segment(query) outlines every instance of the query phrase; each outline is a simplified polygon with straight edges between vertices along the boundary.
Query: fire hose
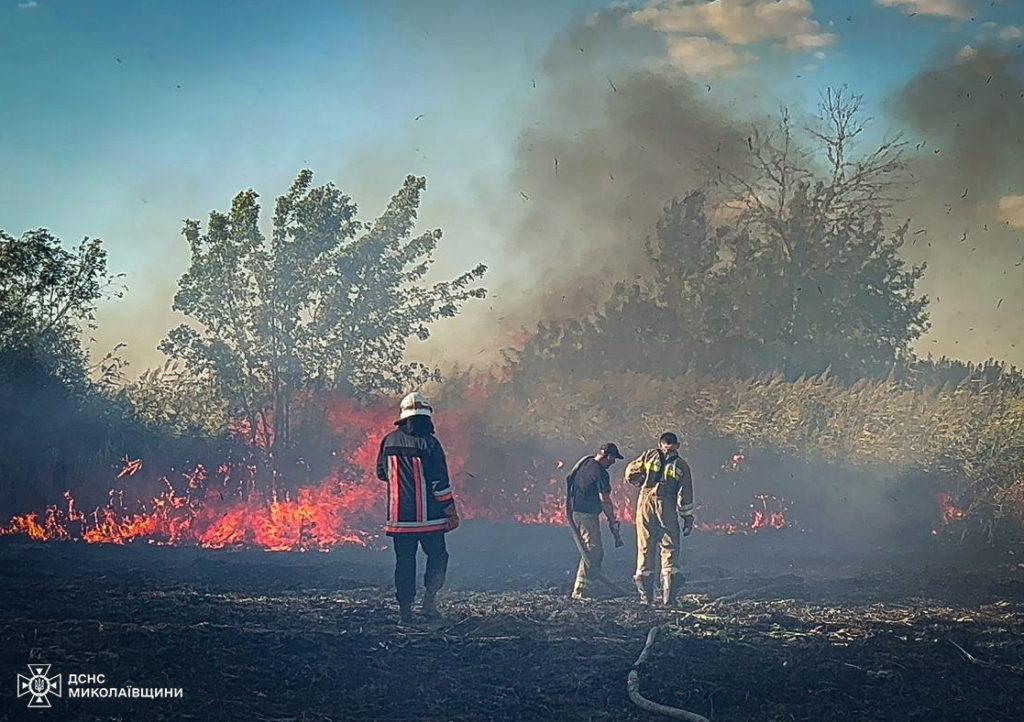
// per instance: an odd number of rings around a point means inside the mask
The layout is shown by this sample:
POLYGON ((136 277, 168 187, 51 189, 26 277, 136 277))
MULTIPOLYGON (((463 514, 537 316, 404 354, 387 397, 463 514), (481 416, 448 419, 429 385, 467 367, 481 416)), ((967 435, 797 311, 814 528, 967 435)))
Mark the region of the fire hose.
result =
MULTIPOLYGON (((588 576, 598 580, 604 584, 616 594, 620 596, 626 596, 627 592, 607 578, 593 562, 587 550, 578 527, 573 517, 573 509, 574 483, 575 475, 580 466, 588 457, 584 457, 577 462, 568 476, 568 482, 566 502, 566 519, 574 541, 580 555, 588 576)), ((616 534, 616 546, 621 546, 621 540, 616 534)))
POLYGON ((636 705, 645 711, 691 722, 710 722, 707 718, 695 713, 685 710, 660 704, 647 699, 640 694, 639 675, 639 668, 646 660, 652 648, 660 627, 656 625, 650 629, 643 649, 631 668, 627 678, 627 691, 630 698, 636 705))

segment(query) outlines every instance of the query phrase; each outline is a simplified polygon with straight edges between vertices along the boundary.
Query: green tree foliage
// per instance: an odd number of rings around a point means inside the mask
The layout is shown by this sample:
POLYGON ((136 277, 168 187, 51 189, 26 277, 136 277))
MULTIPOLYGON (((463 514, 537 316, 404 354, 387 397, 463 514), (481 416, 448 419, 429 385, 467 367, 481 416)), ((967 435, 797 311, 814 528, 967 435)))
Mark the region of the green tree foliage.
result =
POLYGON ((60 240, 44 229, 27 232, 17 239, 0 230, 0 348, 6 360, 2 367, 8 371, 32 369, 51 376, 63 384, 80 386, 86 378, 86 355, 81 346, 81 333, 95 328, 94 315, 97 301, 110 291, 121 296, 121 291, 116 285, 123 274, 109 276, 106 269, 106 253, 100 240, 85 238, 74 251, 64 250, 60 240))
POLYGON ((766 133, 755 128, 749 139, 748 167, 716 170, 726 191, 714 205, 707 191, 697 191, 669 203, 645 249, 651 267, 645 278, 633 284, 619 283, 601 312, 592 318, 541 327, 518 357, 520 373, 572 372, 596 375, 624 367, 669 378, 691 368, 744 376, 779 369, 790 379, 828 369, 843 379, 886 376, 896 363, 908 357, 910 344, 927 328, 927 298, 914 295, 925 267, 908 267, 899 254, 908 224, 889 228, 886 223, 904 178, 903 142, 898 138, 884 141, 867 153, 856 153, 855 141, 865 128, 859 116, 860 99, 844 90, 829 91, 822 97, 820 125, 799 138, 785 112, 774 130, 766 133))
POLYGON ((403 360, 409 338, 427 339, 431 322, 455 315, 465 300, 484 297, 484 289, 472 286, 486 271, 482 264, 446 282, 427 285, 423 282, 442 231, 434 230, 412 235, 425 178, 409 176, 378 219, 371 223, 357 221, 354 201, 331 184, 312 188, 312 172, 301 171, 288 192, 277 199, 270 238, 260 232, 258 196, 252 189, 237 194, 228 213, 212 211, 204 233, 196 220, 185 221, 183 233, 191 248, 191 261, 172 306, 192 318, 195 324, 178 326, 161 344, 162 351, 184 361, 190 373, 211 379, 233 410, 248 417, 254 435, 262 417, 273 414, 276 443, 287 441, 290 404, 300 390, 335 389, 359 396, 396 392, 438 376, 437 370, 403 360))
POLYGON ((120 412, 100 399, 89 382, 86 354, 81 342, 82 334, 94 328, 95 304, 107 294, 121 295, 120 275, 108 275, 101 240, 85 238, 74 250, 64 249, 60 240, 42 228, 15 238, 0 230, 0 419, 0 509, 11 509, 21 502, 54 501, 78 470, 104 456, 110 461, 111 438, 105 434, 104 421, 120 412))
POLYGON ((227 405, 209 377, 197 377, 182 368, 182 363, 168 359, 162 367, 148 369, 136 379, 122 386, 117 392, 133 409, 140 422, 148 426, 179 437, 216 437, 223 434, 228 424, 227 405))

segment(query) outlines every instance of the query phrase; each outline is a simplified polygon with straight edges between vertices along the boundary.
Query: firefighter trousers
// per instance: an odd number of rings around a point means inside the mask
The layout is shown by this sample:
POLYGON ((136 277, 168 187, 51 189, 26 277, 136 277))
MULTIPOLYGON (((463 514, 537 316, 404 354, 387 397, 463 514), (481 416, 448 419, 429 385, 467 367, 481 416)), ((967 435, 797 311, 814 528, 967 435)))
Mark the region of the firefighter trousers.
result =
POLYGON ((444 584, 449 556, 445 544, 444 532, 436 531, 420 534, 398 534, 393 536, 393 544, 396 557, 395 576, 396 598, 400 605, 410 605, 416 596, 417 549, 421 545, 427 557, 424 579, 424 586, 428 592, 437 592, 444 584))
MULTIPOLYGON (((603 549, 600 528, 600 515, 596 514, 577 512, 573 512, 573 520, 578 528, 583 546, 586 551, 592 566, 600 571, 603 560, 603 549)), ((587 566, 581 557, 574 586, 574 594, 583 594, 587 588, 589 583, 587 566)))
POLYGON ((636 515, 637 557, 636 580, 646 579, 654 575, 656 550, 660 548, 661 573, 662 577, 678 574, 680 570, 678 566, 680 543, 680 527, 674 500, 660 497, 652 490, 643 489, 639 494, 636 515))

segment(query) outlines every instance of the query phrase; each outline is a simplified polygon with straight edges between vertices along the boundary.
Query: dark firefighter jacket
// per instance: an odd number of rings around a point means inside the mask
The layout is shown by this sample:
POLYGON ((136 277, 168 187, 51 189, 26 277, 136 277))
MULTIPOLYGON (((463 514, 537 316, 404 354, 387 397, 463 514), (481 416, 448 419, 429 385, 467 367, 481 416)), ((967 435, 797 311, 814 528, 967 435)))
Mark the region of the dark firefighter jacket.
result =
POLYGON ((387 482, 387 519, 384 530, 387 535, 430 532, 444 530, 446 521, 445 509, 454 503, 444 452, 440 443, 433 435, 419 436, 410 434, 400 428, 387 434, 381 443, 376 466, 377 477, 387 482))

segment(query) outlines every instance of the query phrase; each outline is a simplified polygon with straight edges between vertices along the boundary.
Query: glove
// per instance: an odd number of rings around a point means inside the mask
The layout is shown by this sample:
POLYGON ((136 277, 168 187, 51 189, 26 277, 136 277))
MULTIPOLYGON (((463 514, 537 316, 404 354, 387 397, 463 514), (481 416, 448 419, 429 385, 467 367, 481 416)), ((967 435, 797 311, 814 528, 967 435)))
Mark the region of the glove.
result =
POLYGON ((457 512, 456 506, 452 502, 445 510, 446 521, 444 529, 445 533, 451 531, 457 528, 460 523, 460 518, 457 512))
POLYGON ((684 537, 690 535, 693 529, 694 523, 694 519, 692 515, 688 515, 683 517, 683 527, 682 534, 684 537))

